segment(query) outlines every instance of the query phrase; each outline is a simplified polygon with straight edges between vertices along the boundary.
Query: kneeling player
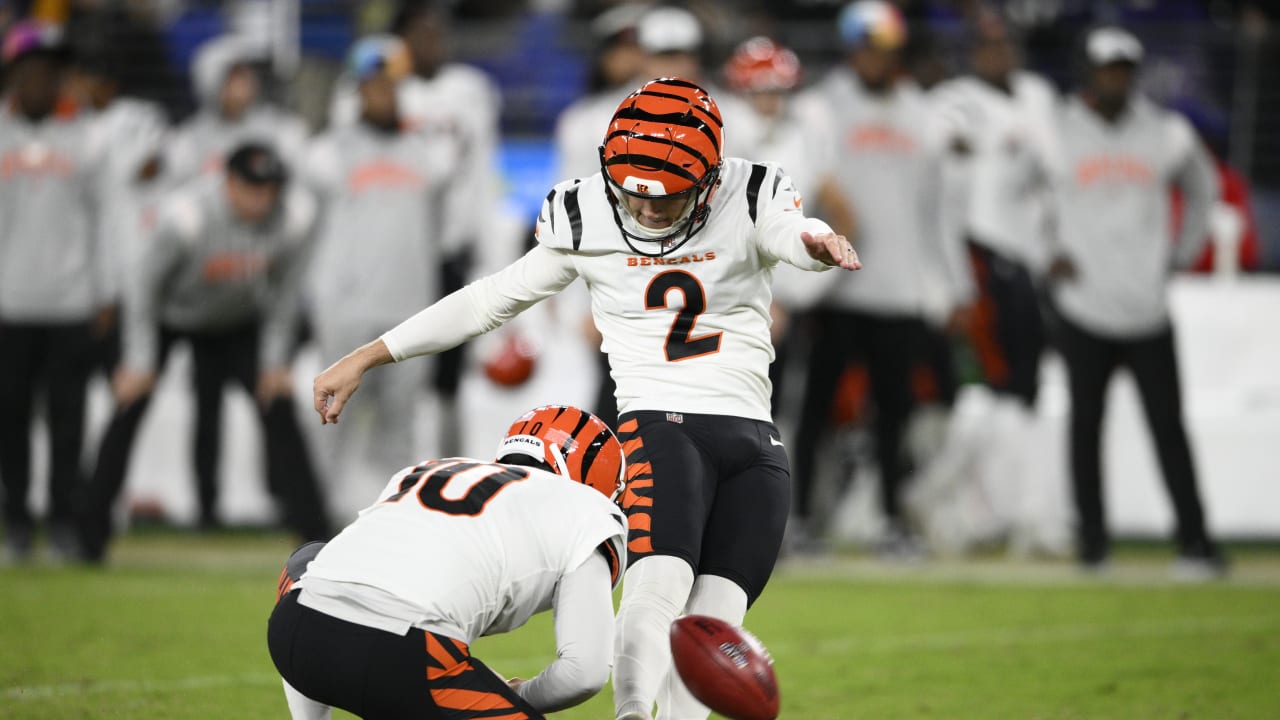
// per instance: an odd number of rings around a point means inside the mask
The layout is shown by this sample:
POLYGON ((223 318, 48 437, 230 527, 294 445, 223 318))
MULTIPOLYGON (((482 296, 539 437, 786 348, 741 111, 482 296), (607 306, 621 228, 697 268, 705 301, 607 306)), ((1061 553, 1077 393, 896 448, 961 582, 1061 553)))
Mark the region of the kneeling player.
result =
POLYGON ((573 407, 549 406, 533 410, 512 424, 493 462, 456 458, 429 461, 397 472, 375 502, 328 544, 307 544, 294 553, 281 576, 279 600, 269 622, 268 644, 295 720, 328 718, 331 705, 369 719, 388 718, 523 720, 576 705, 595 695, 609 677, 612 656, 613 590, 625 565, 626 521, 614 501, 621 489, 624 466, 622 447, 610 429, 595 416, 573 407), (468 647, 477 637, 507 632, 521 626, 534 614, 554 607, 558 658, 532 680, 504 680, 470 655, 468 647))

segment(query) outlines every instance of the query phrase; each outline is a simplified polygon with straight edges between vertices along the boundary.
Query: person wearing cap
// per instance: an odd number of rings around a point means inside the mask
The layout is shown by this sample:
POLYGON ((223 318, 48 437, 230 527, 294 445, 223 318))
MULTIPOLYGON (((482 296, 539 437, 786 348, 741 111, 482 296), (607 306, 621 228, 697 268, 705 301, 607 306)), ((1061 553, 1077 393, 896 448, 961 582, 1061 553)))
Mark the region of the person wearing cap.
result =
POLYGON ((901 52, 906 39, 906 23, 895 6, 879 0, 862 0, 844 7, 837 25, 849 59, 808 92, 827 107, 839 142, 831 169, 838 186, 857 215, 857 248, 869 271, 859 278, 829 277, 830 284, 816 287, 815 326, 794 456, 796 484, 795 517, 801 525, 817 526, 812 499, 819 443, 829 434, 830 411, 838 379, 849 363, 862 356, 867 362, 875 408, 875 452, 881 483, 880 502, 886 526, 875 547, 885 559, 915 559, 923 555, 923 544, 908 523, 899 498, 907 470, 903 461, 903 435, 913 408, 911 369, 924 362, 928 333, 925 321, 939 312, 935 292, 946 300, 969 295, 971 284, 957 248, 944 240, 939 211, 941 155, 923 92, 900 72, 901 52))
POLYGON ((289 164, 296 162, 307 140, 308 130, 301 118, 266 101, 258 68, 268 57, 266 48, 251 39, 236 35, 223 35, 208 41, 198 48, 191 66, 192 83, 199 106, 198 112, 176 129, 168 145, 164 160, 165 171, 175 182, 184 182, 200 176, 218 176, 230 151, 247 141, 269 145, 289 164))
POLYGON ((636 41, 643 53, 639 75, 633 83, 633 87, 654 78, 675 77, 687 79, 705 88, 719 103, 722 114, 732 124, 733 132, 725 137, 726 152, 743 157, 755 157, 759 154, 753 144, 762 134, 760 119, 751 105, 717 84, 705 62, 707 43, 704 25, 696 15, 684 7, 676 5, 659 5, 650 9, 641 16, 636 27, 636 41))
POLYGON ((1227 565, 1208 531, 1197 486, 1195 465, 1183 420, 1176 346, 1167 297, 1168 273, 1191 264, 1206 238, 1209 212, 1219 192, 1213 163, 1185 118, 1150 103, 1133 89, 1144 49, 1136 37, 1121 28, 1105 27, 1089 32, 1085 45, 1087 68, 1082 87, 1057 117, 1063 152, 1053 175, 1055 192, 1056 250, 1050 268, 1052 299, 1058 314, 1057 344, 1067 364, 1071 403, 1070 426, 1070 467, 1079 522, 1077 556, 1085 570, 1105 569, 1110 550, 1102 492, 1101 429, 1109 380, 1118 368, 1127 367, 1134 377, 1176 518, 1174 577, 1195 581, 1220 576, 1227 565), (1184 211, 1176 235, 1171 223, 1170 186, 1181 189, 1184 211))
POLYGON ((116 409, 104 435, 92 479, 85 493, 81 531, 86 561, 102 563, 111 531, 111 509, 127 475, 128 458, 158 377, 175 343, 184 341, 192 350, 197 411, 194 446, 202 525, 216 525, 217 485, 223 386, 232 380, 253 396, 265 428, 266 478, 289 528, 307 540, 327 539, 329 528, 308 453, 292 406, 288 350, 296 320, 301 281, 318 214, 317 202, 309 193, 288 184, 288 173, 279 156, 266 145, 247 143, 232 149, 224 173, 189 185, 166 200, 146 252, 126 292, 123 359, 112 380, 116 409))
MULTIPOLYGON (((430 127, 409 131, 402 122, 397 90, 412 68, 407 46, 397 35, 374 35, 358 40, 349 53, 347 72, 360 83, 361 115, 358 124, 334 127, 314 140, 304 157, 302 179, 319 195, 324 212, 313 259, 308 272, 307 295, 322 356, 331 360, 441 296, 437 271, 443 252, 446 193, 460 190, 451 180, 460 150, 455 136, 430 127)), ((327 465, 333 477, 364 478, 375 484, 386 471, 414 453, 416 409, 420 406, 422 372, 406 365, 377 378, 368 389, 378 399, 365 422, 358 416, 339 427, 327 465), (343 464, 364 457, 371 467, 343 468, 343 464)), ((336 489, 335 506, 351 516, 365 504, 370 485, 359 482, 344 482, 336 489)))
MULTIPOLYGON (((962 325, 974 349, 984 384, 995 394, 982 452, 978 480, 986 490, 1013 554, 1061 555, 1069 551, 1069 529, 1057 495, 1036 484, 1033 457, 1040 360, 1046 345, 1035 278, 1045 269, 1043 228, 1050 199, 1045 177, 1056 147, 1053 116, 1060 103, 1056 92, 1043 78, 1019 68, 1019 51, 1010 26, 996 13, 983 10, 969 27, 969 73, 936 86, 931 94, 947 154, 948 231, 967 251, 977 289, 977 299, 962 325)), ((942 459, 931 469, 940 475, 953 474, 961 463, 942 459)), ((973 448, 949 447, 960 456, 973 448)))
POLYGON ((113 239, 103 221, 106 193, 105 142, 92 122, 81 116, 65 116, 58 111, 66 64, 66 51, 52 27, 20 21, 5 33, 2 52, 7 95, 0 116, 0 345, 0 476, 4 484, 5 559, 23 563, 33 552, 34 523, 27 501, 31 472, 31 426, 36 396, 43 396, 50 432, 48 537, 52 558, 63 561, 75 556, 74 495, 80 483, 86 387, 95 356, 96 344, 109 324, 116 279, 112 272, 113 239))

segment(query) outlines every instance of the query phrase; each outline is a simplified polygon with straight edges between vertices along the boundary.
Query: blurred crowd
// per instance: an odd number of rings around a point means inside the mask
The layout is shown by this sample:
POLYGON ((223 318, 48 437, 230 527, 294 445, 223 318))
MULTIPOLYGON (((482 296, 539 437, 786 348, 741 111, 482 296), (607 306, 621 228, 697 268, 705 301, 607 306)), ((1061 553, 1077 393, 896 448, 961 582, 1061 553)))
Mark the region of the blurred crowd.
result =
MULTIPOLYGON (((775 411, 788 433, 796 490, 789 551, 823 553, 831 519, 821 485, 878 476, 875 552, 897 560, 1003 542, 1018 553, 1072 554, 1087 568, 1105 567, 1110 543, 1102 504, 1099 437, 1108 380, 1119 366, 1130 368, 1138 382, 1177 520, 1175 542, 1190 572, 1219 572, 1223 561, 1205 526, 1181 410, 1174 336, 1164 292, 1170 270, 1253 270, 1266 263, 1244 170, 1265 182, 1269 166, 1231 167, 1264 155, 1280 135, 1261 111, 1274 89, 1257 81, 1247 124, 1231 114, 1247 107, 1207 73, 1238 37, 1258 44, 1237 52, 1261 68, 1274 30, 1264 2, 838 2, 766 0, 752 3, 500 2, 301 3, 300 19, 280 21, 280 3, 64 2, 0 4, 5 105, 0 118, 0 464, 7 558, 30 558, 37 531, 27 500, 32 470, 30 426, 41 415, 50 427, 48 539, 53 558, 103 560, 139 423, 172 347, 190 347, 197 422, 193 456, 202 526, 219 527, 217 484, 223 386, 234 382, 254 397, 268 442, 265 475, 283 522, 303 538, 321 539, 354 508, 323 493, 319 468, 340 477, 357 456, 387 474, 414 458, 414 407, 428 390, 462 423, 469 411, 456 405, 465 352, 442 355, 427 378, 413 363, 384 371, 323 447, 309 447, 291 401, 293 357, 311 343, 327 363, 533 243, 530 216, 510 221, 499 163, 505 137, 550 136, 556 180, 598 172, 600 137, 619 101, 644 79, 678 75, 707 87, 726 120, 727 154, 782 164, 819 217, 853 240, 866 269, 836 283, 779 271, 775 278, 775 411), (1070 443, 1073 508, 1025 488, 1042 356, 1051 347, 1067 361, 1072 401, 1070 443), (116 408, 89 467, 81 467, 86 388, 95 373, 109 378, 116 408), (981 439, 953 431, 948 421, 964 385, 990 388, 981 439)), ((518 328, 479 358, 494 384, 520 384, 536 357, 518 328)), ((606 371, 595 411, 617 417, 606 371)), ((457 423, 441 423, 445 453, 457 450, 457 423)), ((584 305, 581 333, 599 343, 584 305)))

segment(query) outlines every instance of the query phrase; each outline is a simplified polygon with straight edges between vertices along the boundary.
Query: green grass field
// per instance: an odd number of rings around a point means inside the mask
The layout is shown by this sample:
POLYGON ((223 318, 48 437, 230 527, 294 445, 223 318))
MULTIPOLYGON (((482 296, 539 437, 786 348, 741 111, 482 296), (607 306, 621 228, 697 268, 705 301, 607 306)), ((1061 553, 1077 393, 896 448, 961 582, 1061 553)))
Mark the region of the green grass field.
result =
MULTIPOLYGON (((1103 580, 1078 578, 1067 564, 1024 564, 987 560, 894 569, 856 558, 783 568, 747 621, 775 656, 783 694, 782 718, 812 720, 871 718, 1280 718, 1280 554, 1273 550, 1237 551, 1235 572, 1230 582, 1190 587, 1165 582, 1165 551, 1139 549, 1120 555, 1112 576, 1103 580)), ((109 570, 26 568, 0 570, 0 718, 258 719, 289 717, 265 647, 265 628, 279 567, 293 545, 282 536, 233 534, 213 539, 171 534, 144 534, 123 541, 109 570)), ((549 619, 544 615, 512 635, 477 642, 474 652, 501 673, 528 676, 548 662, 554 646, 549 619)), ((555 717, 602 720, 613 717, 607 690, 588 704, 555 717)))

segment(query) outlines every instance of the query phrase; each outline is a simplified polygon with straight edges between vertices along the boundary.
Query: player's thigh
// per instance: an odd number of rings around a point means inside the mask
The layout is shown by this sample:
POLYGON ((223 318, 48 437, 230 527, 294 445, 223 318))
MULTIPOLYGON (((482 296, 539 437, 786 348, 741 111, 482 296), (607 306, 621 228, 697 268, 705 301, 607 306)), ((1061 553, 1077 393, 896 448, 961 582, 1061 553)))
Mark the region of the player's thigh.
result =
MULTIPOLYGON (((784 450, 765 439, 759 455, 753 463, 735 475, 720 481, 705 529, 699 573, 719 575, 739 584, 748 595, 749 602, 754 603, 769 580, 776 563, 790 509, 791 493, 790 471, 784 450)), ((767 423, 762 423, 762 427, 773 427, 767 423)))
MULTIPOLYGON (((365 717, 366 674, 374 663, 386 664, 385 658, 394 653, 397 637, 391 634, 339 620, 301 605, 298 601, 301 591, 294 591, 286 594, 277 604, 268 624, 268 645, 272 659, 282 677, 297 690, 310 699, 365 717)), ((407 666, 399 674, 407 694, 416 678, 407 666)))
MULTIPOLYGON (((412 648, 417 658, 417 674, 420 690, 411 697, 403 697, 401 687, 378 688, 380 675, 374 671, 369 674, 369 700, 365 717, 405 718, 410 717, 438 720, 468 720, 486 718, 508 718, 512 720, 542 720, 543 716, 514 692, 503 678, 472 656, 465 644, 442 635, 416 632, 409 633, 419 641, 412 648), (374 698, 387 698, 385 705, 374 698)), ((399 672, 399 664, 391 674, 399 672)))
POLYGON ((640 411, 623 414, 619 419, 619 436, 627 456, 627 487, 621 503, 629 518, 628 564, 655 554, 674 556, 687 561, 696 571, 706 519, 714 496, 715 477, 707 459, 684 428, 682 417, 657 411, 640 411))

